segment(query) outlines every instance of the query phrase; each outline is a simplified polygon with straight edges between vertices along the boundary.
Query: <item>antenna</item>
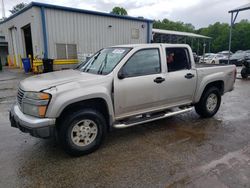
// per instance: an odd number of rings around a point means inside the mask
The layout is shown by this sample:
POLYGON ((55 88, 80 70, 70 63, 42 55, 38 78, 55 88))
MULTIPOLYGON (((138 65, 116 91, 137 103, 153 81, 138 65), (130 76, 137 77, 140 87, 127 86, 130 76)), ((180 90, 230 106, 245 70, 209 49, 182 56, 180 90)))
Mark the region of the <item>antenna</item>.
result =
POLYGON ((4 0, 2 0, 2 19, 6 18, 5 17, 5 13, 4 0))

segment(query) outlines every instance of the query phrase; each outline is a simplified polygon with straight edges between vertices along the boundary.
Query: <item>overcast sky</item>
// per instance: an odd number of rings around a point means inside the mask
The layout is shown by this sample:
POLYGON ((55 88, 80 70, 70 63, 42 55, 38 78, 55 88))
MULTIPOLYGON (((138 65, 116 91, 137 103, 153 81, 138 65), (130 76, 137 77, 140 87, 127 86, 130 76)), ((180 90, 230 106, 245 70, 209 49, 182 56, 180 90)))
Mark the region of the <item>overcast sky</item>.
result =
MULTIPOLYGON (((218 21, 230 23, 230 16, 228 10, 233 9, 245 4, 250 3, 250 0, 35 0, 38 2, 54 4, 59 5, 79 8, 83 9, 99 11, 104 12, 110 12, 114 6, 119 6, 124 7, 128 12, 129 16, 142 16, 145 18, 154 19, 158 19, 167 18, 174 21, 181 21, 187 23, 192 23, 197 29, 201 27, 205 27, 218 21)), ((22 2, 28 3, 32 1, 28 0, 4 0, 6 16, 10 16, 9 10, 16 4, 22 2)), ((239 13, 237 21, 239 21, 242 19, 250 19, 250 10, 239 13)), ((1 10, 1 16, 2 14, 2 8, 1 10)))

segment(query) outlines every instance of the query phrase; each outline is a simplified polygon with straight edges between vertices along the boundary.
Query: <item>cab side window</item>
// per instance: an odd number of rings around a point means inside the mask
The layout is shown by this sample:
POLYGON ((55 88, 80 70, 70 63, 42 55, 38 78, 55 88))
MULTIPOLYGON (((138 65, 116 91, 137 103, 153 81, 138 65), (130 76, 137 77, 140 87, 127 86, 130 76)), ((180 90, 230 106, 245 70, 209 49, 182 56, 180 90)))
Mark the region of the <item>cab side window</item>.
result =
POLYGON ((143 49, 145 50, 140 50, 138 51, 134 54, 131 57, 123 67, 122 69, 122 73, 127 77, 141 76, 145 75, 156 74, 161 72, 160 57, 159 50, 157 49, 143 49))
POLYGON ((191 64, 189 56, 188 49, 186 48, 166 48, 167 62, 168 72, 170 72, 182 70, 189 69, 191 68, 191 64))

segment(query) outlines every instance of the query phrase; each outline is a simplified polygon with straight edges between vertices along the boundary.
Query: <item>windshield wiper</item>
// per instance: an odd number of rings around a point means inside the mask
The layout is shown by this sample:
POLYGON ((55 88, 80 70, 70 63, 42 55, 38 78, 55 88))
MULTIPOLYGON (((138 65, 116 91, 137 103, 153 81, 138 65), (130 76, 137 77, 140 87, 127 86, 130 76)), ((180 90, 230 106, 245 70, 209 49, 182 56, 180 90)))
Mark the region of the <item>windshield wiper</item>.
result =
POLYGON ((102 74, 103 71, 106 66, 107 62, 107 58, 108 54, 107 53, 103 62, 102 62, 98 71, 97 74, 102 74))
POLYGON ((92 62, 88 63, 87 65, 83 65, 86 67, 83 69, 82 68, 82 72, 87 72, 91 69, 90 68, 96 60, 101 53, 100 51, 94 58, 92 62), (89 68, 88 69, 88 67, 89 67, 89 68))

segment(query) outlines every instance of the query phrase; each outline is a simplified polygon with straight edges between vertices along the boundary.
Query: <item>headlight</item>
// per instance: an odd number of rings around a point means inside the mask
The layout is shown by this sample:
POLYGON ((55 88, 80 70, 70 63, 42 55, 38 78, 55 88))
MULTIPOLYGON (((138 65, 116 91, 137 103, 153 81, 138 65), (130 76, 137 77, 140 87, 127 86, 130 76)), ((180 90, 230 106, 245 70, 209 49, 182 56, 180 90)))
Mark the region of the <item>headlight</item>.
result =
POLYGON ((24 98, 25 97, 30 99, 39 100, 46 100, 50 99, 50 94, 41 92, 25 92, 24 98))
POLYGON ((23 103, 23 113, 33 116, 40 117, 45 117, 46 109, 47 111, 47 106, 37 106, 26 103, 23 103))
POLYGON ((39 117, 45 117, 46 112, 51 96, 50 94, 41 92, 25 92, 24 97, 22 103, 22 105, 23 113, 34 116, 39 117))

